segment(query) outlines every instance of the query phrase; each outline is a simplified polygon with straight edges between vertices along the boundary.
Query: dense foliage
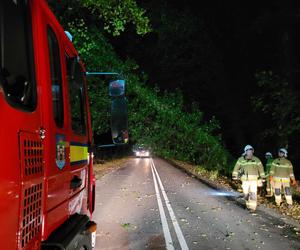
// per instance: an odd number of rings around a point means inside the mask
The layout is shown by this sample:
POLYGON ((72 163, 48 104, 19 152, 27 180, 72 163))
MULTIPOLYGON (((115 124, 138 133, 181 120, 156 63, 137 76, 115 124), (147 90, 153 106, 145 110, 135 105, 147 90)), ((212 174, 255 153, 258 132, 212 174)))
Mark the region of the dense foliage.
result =
MULTIPOLYGON (((227 155, 222 146, 220 137, 213 135, 218 126, 217 122, 214 119, 207 123, 202 120, 203 114, 195 108, 192 112, 188 113, 183 111, 183 102, 181 93, 179 91, 175 93, 160 93, 159 88, 150 88, 145 85, 145 79, 136 73, 138 66, 131 60, 124 61, 120 60, 102 34, 95 28, 88 29, 82 21, 76 25, 72 23, 69 28, 73 34, 76 34, 74 42, 81 56, 86 63, 88 69, 100 69, 104 71, 116 71, 121 73, 127 81, 127 88, 126 90, 129 101, 129 123, 131 142, 142 143, 149 145, 156 154, 166 157, 174 158, 204 165, 208 168, 221 170, 226 166, 227 160, 227 155)), ((93 121, 94 132, 99 134, 107 132, 108 124, 106 117, 108 117, 109 100, 107 96, 107 88, 103 82, 93 80, 89 82, 89 92, 93 121)))
MULTIPOLYGON (((146 85, 147 75, 144 73, 140 73, 139 66, 133 61, 129 59, 121 60, 115 52, 113 47, 108 41, 97 23, 90 23, 88 18, 71 18, 73 13, 63 12, 64 16, 60 15, 66 29, 70 31, 74 37, 74 44, 86 65, 87 71, 108 71, 119 72, 127 80, 126 91, 129 102, 129 127, 130 139, 132 143, 143 143, 149 145, 155 154, 169 158, 173 158, 199 164, 211 170, 217 170, 225 172, 228 156, 223 147, 220 136, 218 133, 219 126, 214 118, 207 122, 203 121, 203 113, 195 106, 187 113, 184 108, 183 95, 179 90, 172 93, 162 92, 157 88, 152 88, 146 85)), ((109 131, 109 99, 107 93, 107 83, 105 79, 93 78, 88 79, 89 87, 89 94, 93 124, 94 134, 102 134, 109 131)), ((76 8, 82 8, 84 12, 86 6, 95 8, 97 6, 88 1, 81 1, 85 3, 80 7, 76 6, 76 8)), ((71 11, 75 11, 73 6, 71 11)))
MULTIPOLYGON (((298 151, 300 144, 299 110, 300 88, 300 51, 298 45, 300 41, 299 26, 300 2, 291 0, 260 1, 256 0, 242 2, 237 0, 186 1, 172 0, 159 1, 155 0, 139 0, 140 5, 146 10, 153 27, 153 32, 141 39, 135 35, 134 31, 122 33, 121 38, 113 39, 115 49, 124 56, 130 54, 149 75, 148 85, 153 86, 157 84, 163 89, 171 89, 180 88, 184 96, 184 105, 187 110, 194 101, 198 103, 201 110, 205 113, 205 117, 215 116, 220 122, 220 129, 227 148, 236 158, 240 155, 244 146, 248 144, 254 145, 256 155, 263 159, 265 152, 270 151, 277 156, 277 149, 284 146, 288 147, 290 159, 296 167, 300 162, 300 155, 298 151)), ((295 168, 296 175, 300 176, 300 168, 295 168)))
POLYGON ((256 111, 260 112, 263 117, 261 118, 267 121, 264 128, 262 130, 260 136, 262 140, 271 140, 275 138, 276 145, 281 145, 288 148, 290 139, 298 134, 300 130, 300 115, 298 111, 300 107, 297 96, 295 94, 288 80, 275 74, 271 71, 259 71, 255 75, 259 89, 259 93, 258 93, 252 97, 252 103, 256 111))
POLYGON ((131 23, 135 24, 137 34, 141 35, 145 34, 151 30, 148 17, 144 15, 146 11, 137 6, 136 0, 124 0, 120 1, 114 0, 80 0, 84 7, 86 7, 91 10, 94 15, 98 13, 99 17, 104 21, 104 29, 114 35, 118 35, 125 30, 126 24, 131 23))
POLYGON ((89 23, 93 23, 98 28, 104 30, 108 33, 116 36, 125 30, 127 26, 133 25, 135 32, 139 35, 144 35, 151 31, 151 27, 149 22, 149 18, 145 15, 145 10, 137 5, 136 0, 121 0, 123 1, 115 0, 63 0, 65 1, 47 0, 48 3, 62 23, 65 23, 80 18, 84 17, 89 23))

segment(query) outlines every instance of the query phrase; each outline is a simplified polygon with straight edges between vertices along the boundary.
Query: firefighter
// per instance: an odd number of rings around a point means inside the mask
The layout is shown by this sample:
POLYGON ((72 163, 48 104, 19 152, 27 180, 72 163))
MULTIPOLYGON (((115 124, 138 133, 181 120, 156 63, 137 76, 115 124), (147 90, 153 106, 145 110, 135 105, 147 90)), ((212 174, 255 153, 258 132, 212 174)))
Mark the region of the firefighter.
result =
POLYGON ((294 175, 292 163, 287 159, 287 155, 288 153, 286 149, 282 148, 278 150, 278 154, 279 158, 275 159, 272 163, 271 169, 270 172, 271 180, 274 184, 275 201, 277 206, 280 206, 282 201, 281 192, 283 188, 286 200, 286 201, 289 207, 291 207, 293 203, 291 191, 290 184, 291 181, 293 185, 297 186, 297 183, 294 175))
POLYGON ((266 197, 272 197, 273 195, 273 191, 274 189, 272 185, 271 186, 270 177, 270 171, 273 160, 273 156, 272 153, 268 152, 267 151, 265 155, 266 161, 266 171, 265 169, 266 177, 266 193, 267 191, 266 197))
POLYGON ((265 175, 262 163, 258 158, 254 156, 254 148, 250 145, 246 145, 244 149, 244 155, 238 159, 233 171, 232 176, 233 180, 240 178, 242 182, 243 193, 246 203, 247 208, 252 211, 256 210, 257 204, 257 193, 258 179, 260 178, 264 179, 265 175))

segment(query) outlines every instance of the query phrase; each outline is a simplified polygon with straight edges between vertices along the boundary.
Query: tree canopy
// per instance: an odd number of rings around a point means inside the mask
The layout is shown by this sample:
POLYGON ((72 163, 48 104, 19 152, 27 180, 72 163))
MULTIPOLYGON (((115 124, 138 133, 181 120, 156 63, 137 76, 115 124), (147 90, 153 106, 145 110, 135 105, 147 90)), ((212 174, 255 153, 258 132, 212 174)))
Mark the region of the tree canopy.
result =
MULTIPOLYGON (((278 147, 289 146, 290 157, 295 164, 300 163, 300 156, 295 152, 299 146, 299 105, 300 89, 299 85, 300 51, 297 45, 300 41, 298 16, 300 4, 289 0, 283 2, 279 0, 262 2, 257 0, 247 2, 218 0, 196 2, 192 1, 166 0, 115 1, 67 0, 59 3, 51 0, 53 8, 66 29, 70 30, 75 38, 75 43, 88 70, 113 71, 121 72, 127 78, 130 109, 130 120, 133 141, 143 139, 156 148, 157 144, 157 127, 161 125, 161 140, 164 141, 165 148, 156 149, 162 154, 184 159, 187 154, 189 160, 200 163, 207 156, 205 163, 210 166, 208 154, 199 160, 199 152, 211 152, 213 144, 225 155, 223 159, 228 159, 227 150, 235 156, 239 156, 245 144, 253 144, 259 157, 267 151, 277 152, 278 147), (209 137, 210 150, 206 151, 202 149, 203 143, 209 137), (196 143, 191 139, 192 134, 197 138, 196 143), (167 129, 170 125, 176 132, 167 129), (209 127, 208 132, 203 127, 209 127), (208 137, 203 136, 204 131, 208 137), (176 103, 174 108, 172 102, 176 103), (182 155, 178 153, 181 149, 182 155)), ((108 110, 103 109, 103 104, 109 102, 104 90, 102 94, 97 89, 100 83, 90 83, 94 130, 98 135, 108 130, 108 123, 99 117, 108 116, 108 110)))
MULTIPOLYGON (((219 132, 219 123, 213 118, 207 121, 203 120, 203 113, 198 109, 196 105, 187 113, 184 106, 183 95, 180 90, 166 91, 162 91, 157 87, 151 87, 146 85, 148 79, 147 74, 141 72, 137 63, 130 58, 124 59, 119 58, 113 47, 105 36, 105 32, 95 23, 89 22, 89 16, 74 20, 66 13, 64 13, 63 21, 65 26, 74 36, 74 44, 78 51, 88 70, 95 70, 119 72, 126 80, 127 84, 126 89, 129 106, 129 128, 130 138, 133 143, 145 144, 151 147, 152 151, 158 155, 170 158, 189 161, 203 166, 210 169, 226 172, 227 170, 228 153, 224 149, 219 132)), ((88 81, 88 88, 94 133, 100 135, 109 131, 109 99, 107 93, 108 87, 102 79, 90 78, 88 81)), ((81 6, 85 8, 86 4, 81 6)))

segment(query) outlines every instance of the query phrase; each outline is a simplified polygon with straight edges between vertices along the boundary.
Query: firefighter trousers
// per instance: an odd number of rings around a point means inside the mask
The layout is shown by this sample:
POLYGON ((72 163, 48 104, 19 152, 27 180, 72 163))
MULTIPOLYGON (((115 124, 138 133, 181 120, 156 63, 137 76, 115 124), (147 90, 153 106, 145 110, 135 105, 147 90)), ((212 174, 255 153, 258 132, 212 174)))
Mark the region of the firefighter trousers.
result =
POLYGON ((257 204, 257 180, 246 180, 242 182, 242 186, 245 199, 247 208, 252 210, 256 210, 257 204))
POLYGON ((282 201, 282 197, 281 193, 282 189, 283 189, 285 197, 287 204, 291 205, 293 204, 291 190, 290 185, 290 181, 285 179, 275 179, 274 182, 274 189, 275 201, 277 205, 281 205, 280 204, 282 201))

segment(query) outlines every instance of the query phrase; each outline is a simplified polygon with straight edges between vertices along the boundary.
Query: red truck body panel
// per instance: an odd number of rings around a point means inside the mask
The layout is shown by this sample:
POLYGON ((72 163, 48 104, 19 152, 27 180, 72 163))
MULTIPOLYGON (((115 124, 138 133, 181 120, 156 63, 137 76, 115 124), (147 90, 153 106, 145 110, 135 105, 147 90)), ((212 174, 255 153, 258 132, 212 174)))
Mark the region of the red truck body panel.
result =
POLYGON ((30 0, 28 8, 31 23, 32 39, 35 87, 36 91, 36 105, 34 109, 29 111, 16 107, 9 102, 9 95, 0 87, 0 117, 1 121, 0 140, 1 163, 0 168, 0 220, 5 226, 0 229, 1 249, 40 249, 42 241, 47 239, 49 235, 67 220, 74 213, 85 214, 91 217, 93 204, 93 192, 95 183, 92 162, 92 155, 88 154, 92 139, 90 116, 83 65, 76 60, 79 74, 82 75, 82 84, 83 88, 79 88, 80 92, 84 97, 81 107, 84 118, 82 124, 85 129, 84 133, 74 132, 72 125, 72 114, 70 90, 72 86, 68 77, 67 58, 78 58, 78 54, 59 23, 44 0, 30 0), (59 63, 58 67, 61 74, 60 87, 54 82, 51 65, 55 65, 50 59, 49 32, 56 42, 59 53, 59 63), (61 92, 62 102, 60 107, 63 113, 62 125, 58 126, 54 116, 54 106, 55 100, 54 96, 57 90, 61 92))

